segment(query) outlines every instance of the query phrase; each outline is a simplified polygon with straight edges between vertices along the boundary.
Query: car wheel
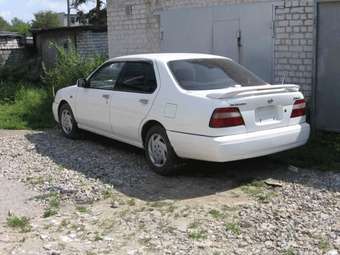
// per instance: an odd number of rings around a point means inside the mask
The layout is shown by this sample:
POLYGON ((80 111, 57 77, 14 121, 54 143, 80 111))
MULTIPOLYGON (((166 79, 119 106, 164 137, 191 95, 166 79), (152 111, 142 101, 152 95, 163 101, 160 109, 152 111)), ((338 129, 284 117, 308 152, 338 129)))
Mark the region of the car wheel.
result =
POLYGON ((152 126, 148 131, 146 135, 144 147, 147 161, 150 166, 156 173, 164 176, 168 176, 173 174, 176 172, 176 168, 178 164, 179 160, 172 147, 167 136, 166 132, 164 128, 160 126, 152 126))
POLYGON ((71 139, 75 139, 79 137, 79 132, 78 127, 73 114, 71 107, 66 103, 65 103, 60 107, 59 112, 59 122, 61 129, 62 132, 64 136, 71 139))

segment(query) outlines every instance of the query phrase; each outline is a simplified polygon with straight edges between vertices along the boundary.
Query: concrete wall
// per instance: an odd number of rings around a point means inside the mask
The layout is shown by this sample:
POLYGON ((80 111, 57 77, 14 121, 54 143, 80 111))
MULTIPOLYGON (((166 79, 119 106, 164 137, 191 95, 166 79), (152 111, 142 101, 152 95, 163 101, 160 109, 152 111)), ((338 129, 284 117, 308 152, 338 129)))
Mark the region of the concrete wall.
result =
POLYGON ((301 85, 304 92, 307 97, 311 97, 312 87, 313 71, 314 23, 314 1, 310 0, 294 0, 292 1, 285 1, 279 6, 275 8, 275 20, 274 24, 275 30, 275 37, 274 41, 275 45, 274 58, 274 74, 275 82, 282 82, 283 77, 285 77, 285 83, 293 83, 301 85))
POLYGON ((55 47, 54 48, 54 44, 57 45, 62 48, 75 48, 75 35, 73 32, 55 31, 53 32, 47 32, 37 35, 35 41, 38 52, 38 54, 41 58, 41 59, 45 66, 49 68, 55 64, 57 55, 57 51, 55 47))
MULTIPOLYGON (((108 20, 109 56, 113 57, 121 55, 148 52, 160 52, 160 21, 158 12, 162 10, 191 7, 202 7, 231 4, 256 2, 259 0, 112 0, 107 2, 108 6, 108 20)), ((274 64, 273 69, 275 82, 281 82, 284 76, 286 83, 296 83, 301 85, 307 97, 311 96, 313 57, 313 31, 314 13, 313 0, 284 0, 275 2, 277 6, 273 17, 274 21, 275 36, 274 41, 275 46, 274 57, 274 64)))
POLYGON ((0 67, 6 65, 14 65, 21 62, 24 59, 25 55, 25 50, 24 46, 20 44, 20 39, 18 38, 4 37, 0 37, 0 67))
POLYGON ((46 31, 42 33, 35 34, 36 41, 36 45, 39 54, 44 62, 45 66, 50 67, 54 65, 56 61, 57 52, 54 46, 53 48, 52 42, 62 48, 68 49, 72 48, 77 50, 78 53, 82 56, 87 57, 99 55, 106 57, 108 56, 108 40, 106 31, 98 31, 75 29, 77 30, 56 30, 46 31))
POLYGON ((76 38, 77 51, 83 56, 90 56, 97 55, 108 56, 108 39, 107 32, 99 32, 85 31, 80 33, 79 33, 76 38))

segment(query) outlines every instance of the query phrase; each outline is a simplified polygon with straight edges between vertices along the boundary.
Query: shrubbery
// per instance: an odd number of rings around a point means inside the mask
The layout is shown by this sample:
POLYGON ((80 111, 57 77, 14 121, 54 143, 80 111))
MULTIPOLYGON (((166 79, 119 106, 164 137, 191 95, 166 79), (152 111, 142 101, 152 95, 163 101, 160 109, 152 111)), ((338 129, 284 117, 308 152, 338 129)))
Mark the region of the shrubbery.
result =
POLYGON ((94 69, 104 62, 104 58, 100 56, 93 57, 89 58, 83 58, 74 50, 65 51, 64 49, 55 46, 58 54, 56 66, 50 70, 45 70, 44 74, 42 78, 44 83, 48 86, 56 91, 63 87, 75 84, 78 79, 87 77, 94 69))
POLYGON ((19 77, 25 77, 29 76, 30 69, 25 73, 8 73, 6 78, 1 77, 0 82, 0 128, 11 129, 37 129, 53 127, 55 124, 53 118, 52 111, 53 91, 76 83, 77 79, 88 76, 94 69, 104 61, 103 57, 85 58, 81 57, 75 50, 66 51, 60 48, 56 48, 58 53, 56 66, 49 70, 44 70, 41 80, 34 83, 30 83, 24 78, 25 81, 20 81, 19 77))
POLYGON ((0 128, 11 129, 33 129, 48 128, 54 125, 53 121, 53 117, 51 113, 51 96, 47 93, 46 89, 33 87, 31 85, 23 86, 16 91, 15 96, 13 101, 6 100, 6 103, 0 104, 0 128))

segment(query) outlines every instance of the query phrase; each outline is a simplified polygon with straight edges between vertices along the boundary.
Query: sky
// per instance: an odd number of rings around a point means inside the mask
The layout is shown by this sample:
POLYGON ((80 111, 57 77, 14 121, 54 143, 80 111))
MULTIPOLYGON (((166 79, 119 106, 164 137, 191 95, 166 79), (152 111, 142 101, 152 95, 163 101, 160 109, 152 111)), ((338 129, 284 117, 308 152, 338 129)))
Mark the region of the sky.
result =
MULTIPOLYGON (((46 10, 50 10, 56 12, 67 12, 67 0, 0 0, 0 15, 8 21, 15 17, 17 17, 25 21, 31 21, 33 18, 33 14, 39 11, 46 10)), ((94 5, 94 0, 92 3, 90 0, 90 3, 82 7, 85 11, 91 9, 94 5)))

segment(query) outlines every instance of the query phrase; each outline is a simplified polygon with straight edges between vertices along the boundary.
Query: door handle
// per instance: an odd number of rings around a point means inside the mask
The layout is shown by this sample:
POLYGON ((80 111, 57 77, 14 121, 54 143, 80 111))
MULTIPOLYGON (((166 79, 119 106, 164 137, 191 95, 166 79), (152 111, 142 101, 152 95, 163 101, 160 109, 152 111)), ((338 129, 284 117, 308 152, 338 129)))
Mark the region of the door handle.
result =
POLYGON ((139 101, 140 103, 145 105, 148 104, 149 100, 147 99, 140 99, 139 101))
POLYGON ((110 97, 111 96, 107 94, 103 94, 102 97, 106 99, 109 99, 110 97))

